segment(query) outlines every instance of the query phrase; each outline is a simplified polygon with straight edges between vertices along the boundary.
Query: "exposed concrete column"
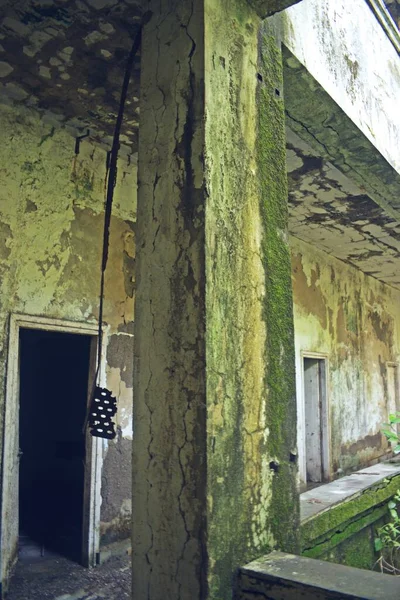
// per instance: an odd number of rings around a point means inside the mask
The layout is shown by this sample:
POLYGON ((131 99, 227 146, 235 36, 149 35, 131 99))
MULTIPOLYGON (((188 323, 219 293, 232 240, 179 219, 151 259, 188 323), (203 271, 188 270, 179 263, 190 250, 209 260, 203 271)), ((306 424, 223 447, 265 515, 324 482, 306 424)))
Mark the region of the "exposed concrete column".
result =
POLYGON ((206 484, 205 287, 204 167, 203 158, 204 136, 204 33, 202 0, 180 1, 148 2, 153 16, 144 31, 142 47, 141 102, 141 125, 139 141, 136 298, 133 474, 133 597, 137 600, 172 600, 206 597, 203 592, 206 581, 205 545, 206 525, 206 484))
POLYGON ((295 489, 296 463, 290 461, 290 452, 295 450, 296 425, 290 261, 286 240, 286 182, 280 52, 272 36, 264 35, 265 61, 258 63, 260 19, 245 0, 170 1, 149 3, 154 14, 144 32, 142 51, 141 108, 137 234, 137 282, 135 338, 133 489, 133 598, 143 600, 229 599, 235 568, 272 548, 295 552, 298 508, 295 489))

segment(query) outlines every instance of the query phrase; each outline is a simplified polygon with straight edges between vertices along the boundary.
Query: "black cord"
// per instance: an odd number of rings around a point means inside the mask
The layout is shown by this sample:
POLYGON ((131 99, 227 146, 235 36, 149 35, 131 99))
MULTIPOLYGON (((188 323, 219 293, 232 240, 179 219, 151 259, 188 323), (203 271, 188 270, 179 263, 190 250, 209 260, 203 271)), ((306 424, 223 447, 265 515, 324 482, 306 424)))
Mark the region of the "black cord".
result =
POLYGON ((100 388, 100 381, 102 354, 103 336, 103 331, 102 327, 103 317, 105 273, 108 259, 108 255, 110 231, 110 225, 114 190, 116 182, 120 132, 123 119, 125 103, 127 95, 134 59, 141 44, 142 33, 143 25, 147 23, 151 17, 151 13, 147 12, 143 17, 135 38, 127 60, 124 78, 122 86, 118 113, 115 126, 111 151, 107 155, 107 169, 108 173, 107 188, 105 203, 104 225, 103 236, 103 245, 101 269, 98 329, 98 344, 97 367, 90 399, 89 407, 83 430, 85 433, 89 418, 89 414, 91 410, 96 390, 96 383, 100 388))
POLYGON ((103 331, 102 328, 103 314, 105 274, 108 258, 110 227, 114 189, 116 182, 120 132, 123 119, 124 110, 134 59, 137 52, 141 44, 142 30, 143 25, 140 25, 139 29, 135 37, 126 65, 125 74, 121 91, 119 109, 115 126, 112 146, 109 158, 109 165, 106 200, 105 207, 103 241, 103 248, 101 270, 100 295, 99 311, 98 348, 98 354, 96 380, 100 375, 100 369, 102 354, 103 331))

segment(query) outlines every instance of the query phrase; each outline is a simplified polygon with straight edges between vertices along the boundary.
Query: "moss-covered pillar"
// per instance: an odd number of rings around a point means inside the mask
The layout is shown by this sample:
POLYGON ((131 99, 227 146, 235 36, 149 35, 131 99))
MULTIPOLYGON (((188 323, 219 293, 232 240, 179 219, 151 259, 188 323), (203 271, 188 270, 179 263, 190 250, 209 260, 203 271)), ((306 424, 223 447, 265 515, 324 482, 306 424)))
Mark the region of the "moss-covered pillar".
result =
POLYGON ((298 507, 295 489, 295 417, 293 338, 289 253, 286 238, 286 207, 287 197, 284 150, 284 126, 280 52, 273 36, 260 32, 261 20, 245 0, 168 0, 148 3, 154 14, 143 32, 137 233, 137 291, 136 295, 133 472, 133 598, 143 600, 226 600, 230 597, 236 568, 273 548, 296 551, 298 507), (266 59, 259 61, 261 46, 266 59))

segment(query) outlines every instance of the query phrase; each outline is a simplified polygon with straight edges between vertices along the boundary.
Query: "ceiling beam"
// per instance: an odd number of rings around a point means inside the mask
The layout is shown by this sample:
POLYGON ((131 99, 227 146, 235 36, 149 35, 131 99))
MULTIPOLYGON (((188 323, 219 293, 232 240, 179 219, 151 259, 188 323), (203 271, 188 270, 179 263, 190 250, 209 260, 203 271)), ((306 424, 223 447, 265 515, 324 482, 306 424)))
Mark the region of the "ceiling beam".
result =
POLYGON ((301 0, 247 0, 248 2, 261 18, 265 18, 275 13, 283 10, 299 2, 301 0))

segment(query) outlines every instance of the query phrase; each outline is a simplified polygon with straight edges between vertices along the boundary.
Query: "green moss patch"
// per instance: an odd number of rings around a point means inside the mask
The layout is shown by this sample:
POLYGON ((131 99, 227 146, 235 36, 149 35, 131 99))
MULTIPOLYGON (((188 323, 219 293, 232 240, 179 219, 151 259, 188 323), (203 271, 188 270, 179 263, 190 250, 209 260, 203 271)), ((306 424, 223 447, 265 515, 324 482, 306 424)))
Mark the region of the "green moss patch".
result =
POLYGON ((302 555, 313 558, 321 558, 357 567, 364 568, 371 568, 371 556, 373 556, 373 532, 378 524, 380 525, 387 514, 387 503, 400 487, 400 474, 390 479, 384 479, 379 483, 359 494, 326 510, 308 519, 301 524, 301 551, 302 555), (356 540, 361 540, 358 547, 356 540), (370 557, 365 559, 365 552, 370 557), (368 549, 363 546, 367 543, 368 549), (367 567, 360 565, 370 565, 367 567))

